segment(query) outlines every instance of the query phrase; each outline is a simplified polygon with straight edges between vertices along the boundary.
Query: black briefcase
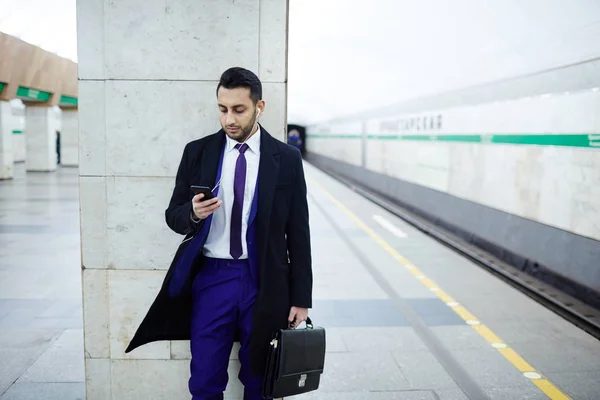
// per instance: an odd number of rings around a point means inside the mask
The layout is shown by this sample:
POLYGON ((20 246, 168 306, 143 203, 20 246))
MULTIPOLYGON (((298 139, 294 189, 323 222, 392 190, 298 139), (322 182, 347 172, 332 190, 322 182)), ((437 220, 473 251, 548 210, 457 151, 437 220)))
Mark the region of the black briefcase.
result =
POLYGON ((279 398, 285 396, 291 396, 306 393, 318 389, 321 375, 324 369, 326 342, 325 328, 319 327, 313 327, 312 322, 308 317, 305 329, 283 329, 276 331, 270 345, 263 388, 263 398, 279 398))

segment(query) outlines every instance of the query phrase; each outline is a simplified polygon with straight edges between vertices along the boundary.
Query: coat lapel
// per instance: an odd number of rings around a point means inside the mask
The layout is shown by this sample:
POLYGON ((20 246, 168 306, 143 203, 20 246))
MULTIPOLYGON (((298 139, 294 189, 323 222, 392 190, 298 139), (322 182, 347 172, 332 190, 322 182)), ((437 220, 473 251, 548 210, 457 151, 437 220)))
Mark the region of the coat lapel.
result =
MULTIPOLYGON (((202 157, 200 176, 199 180, 203 186, 214 188, 217 183, 220 179, 220 171, 225 143, 225 134, 223 130, 220 130, 213 140, 207 144, 202 157)), ((199 233, 203 244, 208 234, 212 221, 213 215, 211 214, 206 220, 199 233)), ((220 188, 216 188, 213 192, 217 195, 220 188)))
POLYGON ((202 150, 203 154, 200 155, 201 159, 201 167, 199 175, 196 178, 197 183, 192 183, 199 185, 208 186, 212 189, 216 183, 216 177, 219 166, 219 163, 225 139, 225 134, 223 130, 221 130, 215 135, 214 139, 207 143, 206 147, 202 150))
MULTIPOLYGON (((257 188, 258 192, 258 203, 256 208, 257 238, 259 242, 259 263, 264 266, 263 260, 266 249, 266 242, 272 207, 272 203, 279 171, 280 157, 277 144, 268 132, 261 126, 261 153, 260 157, 257 188)), ((249 223, 253 222, 251 217, 249 223)))
POLYGON ((252 226, 256 216, 258 208, 258 193, 259 189, 258 182, 258 178, 257 181, 255 190, 255 194, 253 197, 250 212, 248 224, 249 227, 252 226))
MULTIPOLYGON (((209 232, 212 219, 212 214, 204 222, 199 230, 178 257, 171 276, 169 284, 169 296, 175 297, 181 294, 187 282, 191 285, 193 263, 195 258, 199 254, 209 232)), ((198 156, 201 157, 200 167, 200 171, 192 180, 192 184, 198 184, 211 187, 215 186, 224 142, 224 132, 221 130, 205 147, 198 156)))

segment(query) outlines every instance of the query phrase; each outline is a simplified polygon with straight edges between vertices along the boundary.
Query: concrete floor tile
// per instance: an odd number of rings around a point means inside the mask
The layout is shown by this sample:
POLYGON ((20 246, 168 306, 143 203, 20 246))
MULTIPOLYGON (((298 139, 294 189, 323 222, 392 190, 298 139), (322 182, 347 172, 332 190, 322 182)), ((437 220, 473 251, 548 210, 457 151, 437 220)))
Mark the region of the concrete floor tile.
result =
POLYGON ((399 296, 407 300, 412 299, 438 299, 438 297, 426 287, 418 282, 418 281, 412 276, 398 285, 393 279, 388 280, 392 283, 394 289, 399 296))
POLYGON ((455 359, 473 379, 477 382, 480 387, 498 388, 507 387, 513 387, 518 388, 527 387, 531 384, 528 379, 524 377, 522 373, 494 348, 490 347, 473 350, 451 350, 450 353, 455 359))
POLYGON ((0 394, 4 393, 27 369, 40 356, 42 352, 40 349, 35 348, 33 349, 22 349, 14 350, 0 349, 0 394))
POLYGON ((559 317, 553 320, 537 319, 534 313, 529 320, 524 320, 516 317, 490 320, 484 319, 485 324, 505 341, 515 346, 518 344, 528 345, 533 343, 547 344, 549 348, 553 348, 558 343, 568 342, 597 354, 600 352, 600 342, 578 328, 559 317))
POLYGON ((26 382, 85 382, 84 365, 83 342, 83 334, 81 329, 66 330, 52 345, 21 377, 17 383, 26 382))
POLYGON ((35 318, 30 321, 29 327, 33 329, 55 328, 62 329, 75 329, 83 327, 83 322, 81 317, 75 317, 73 318, 35 318))
MULTIPOLYGON (((16 305, 10 309, 0 321, 0 329, 26 329, 30 328, 33 321, 49 307, 50 303, 43 300, 37 301, 29 301, 25 303, 20 302, 20 305, 16 305)), ((4 300, 0 300, 0 304, 4 302, 4 300)), ((14 299, 11 303, 15 304, 14 299)))
POLYGON ((54 330, 0 329, 0 393, 2 393, 10 387, 51 345, 59 336, 61 332, 54 330))
POLYGON ((399 311, 398 311, 390 300, 369 299, 361 300, 320 300, 313 301, 313 308, 311 311, 311 318, 314 322, 326 327, 354 327, 375 326, 379 327, 388 326, 407 326, 408 323, 399 311))
POLYGON ((431 330, 446 349, 453 350, 469 350, 488 349, 491 345, 472 327, 463 322, 463 324, 459 326, 446 326, 430 327, 431 330))
MULTIPOLYGON (((529 385, 516 387, 500 387, 484 388, 485 393, 488 394, 491 399, 498 400, 513 400, 517 399, 530 400, 547 400, 549 397, 544 394, 541 390, 531 383, 529 385)), ((574 399, 581 399, 581 397, 577 397, 574 399)))
POLYGON ((82 314, 82 302, 77 299, 58 299, 38 317, 43 318, 77 318, 81 319, 82 314))
POLYGON ((449 315, 425 315, 420 317, 426 325, 430 327, 449 326, 463 325, 465 322, 456 315, 447 314, 449 315))
POLYGON ((318 273, 315 273, 315 281, 313 289, 313 294, 314 298, 323 299, 385 299, 388 297, 385 293, 376 283, 369 279, 353 278, 347 278, 342 282, 331 280, 318 280, 318 273))
POLYGON ((434 391, 437 395, 439 400, 469 400, 469 398, 465 395, 463 391, 459 389, 438 389, 434 391))
POLYGON ((451 377, 437 360, 430 352, 424 351, 411 351, 408 349, 402 349, 393 351, 394 358, 398 366, 409 383, 411 388, 416 389, 458 389, 458 387, 451 377))
POLYGON ((410 299, 406 301, 412 309, 418 314, 425 323, 427 325, 431 327, 443 325, 443 326, 452 325, 464 325, 465 323, 463 319, 459 316, 450 308, 438 298, 433 299, 410 299))
POLYGON ((298 396, 286 397, 286 399, 311 400, 438 400, 434 391, 428 390, 413 390, 391 391, 374 391, 342 392, 324 393, 318 390, 313 392, 308 393, 298 396))
POLYGON ((43 352, 62 334, 63 330, 55 329, 38 329, 34 330, 30 329, 4 329, 0 328, 0 350, 13 350, 17 351, 22 350, 28 350, 41 348, 43 352))
POLYGON ((0 400, 55 400, 59 399, 70 400, 85 400, 85 386, 84 382, 76 383, 31 383, 19 383, 15 384, 0 397, 0 400))
POLYGON ((409 384, 390 352, 373 352, 369 353, 332 353, 326 355, 325 368, 321 380, 320 391, 324 393, 339 392, 387 391, 410 389, 409 384))
POLYGON ((56 287, 50 284, 56 279, 57 271, 42 270, 36 269, 37 273, 32 274, 32 271, 24 270, 13 270, 8 271, 0 271, 0 292, 3 298, 22 299, 48 299, 52 298, 52 294, 56 292, 56 287))
POLYGON ((547 374, 546 377, 556 386, 567 395, 574 399, 596 400, 600 398, 600 371, 596 370, 597 371, 585 371, 562 373, 555 373, 547 374))
POLYGON ((549 316, 553 319, 556 315, 550 315, 546 309, 534 301, 525 297, 521 294, 514 293, 513 295, 504 293, 501 291, 483 294, 476 291, 470 291, 467 287, 464 292, 456 293, 455 298, 465 306, 472 313, 480 318, 485 318, 485 321, 491 322, 495 320, 514 320, 523 323, 523 321, 544 320, 545 316, 549 316), (501 297, 502 301, 498 301, 501 297))
POLYGON ((584 343, 571 342, 567 347, 564 341, 546 341, 544 342, 531 342, 525 343, 521 342, 510 344, 521 356, 527 360, 538 370, 545 374, 553 372, 563 372, 567 373, 574 372, 598 371, 598 377, 600 380, 600 352, 596 347, 588 346, 584 343))
MULTIPOLYGON (((0 394, 27 372, 30 379, 38 379, 34 375, 65 373, 72 380, 78 373, 81 383, 83 371, 82 364, 71 369, 69 357, 55 351, 62 341, 56 342, 67 327, 77 327, 81 331, 81 317, 78 313, 78 305, 81 301, 77 170, 59 170, 52 174, 36 174, 26 173, 23 164, 15 167, 15 179, 0 186, 0 232, 0 243, 10 242, 10 247, 0 246, 0 361, 0 394), (9 227, 12 233, 6 233, 9 227)), ((83 384, 48 385, 35 382, 26 382, 13 385, 2 398, 43 398, 41 391, 48 391, 46 398, 75 399, 77 395, 70 396, 73 387, 83 388, 83 384)), ((79 349, 77 344, 70 342, 64 344, 70 351, 79 349)))
POLYGON ((347 345, 343 338, 345 332, 354 328, 326 328, 326 352, 329 353, 348 352, 349 350, 347 345))
POLYGON ((415 332, 412 327, 362 327, 360 328, 349 328, 341 331, 342 337, 349 351, 354 352, 363 352, 368 353, 386 351, 402 351, 408 349, 411 351, 429 351, 424 343, 415 332))

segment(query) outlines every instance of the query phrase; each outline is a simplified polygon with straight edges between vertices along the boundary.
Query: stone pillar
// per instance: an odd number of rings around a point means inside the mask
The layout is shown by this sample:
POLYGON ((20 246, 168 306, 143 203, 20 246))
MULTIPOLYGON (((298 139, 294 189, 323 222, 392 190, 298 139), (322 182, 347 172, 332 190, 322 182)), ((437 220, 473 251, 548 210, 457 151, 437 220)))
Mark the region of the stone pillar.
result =
MULTIPOLYGON (((174 179, 184 146, 188 142, 215 132, 220 128, 215 93, 220 74, 231 66, 243 66, 256 72, 263 82, 266 111, 261 121, 272 134, 284 141, 286 124, 287 0, 240 0, 233 2, 206 0, 175 0, 160 3, 141 0, 106 1, 102 0, 80 0, 77 5, 79 70, 80 182, 84 323, 87 399, 163 399, 190 398, 187 386, 189 375, 189 343, 163 341, 150 344, 125 355, 124 350, 158 291, 181 237, 168 229, 163 216, 175 183, 174 179)), ((241 399, 240 387, 237 383, 237 360, 231 360, 229 394, 241 399)))
POLYGON ((13 159, 14 163, 24 163, 26 159, 26 142, 25 137, 24 130, 17 127, 17 129, 13 131, 13 159))
POLYGON ((62 111, 61 148, 61 165, 67 167, 77 167, 79 163, 79 150, 78 111, 76 108, 63 108, 62 111))
POLYGON ((12 110, 13 136, 13 161, 16 163, 25 162, 26 156, 26 143, 24 131, 25 131, 25 107, 21 101, 11 101, 12 110))
POLYGON ((33 105, 28 104, 25 111, 26 139, 26 171, 46 172, 55 171, 57 167, 56 140, 56 133, 59 127, 55 109, 49 106, 33 105))
POLYGON ((12 117, 12 109, 9 102, 0 100, 0 180, 10 179, 13 178, 13 143, 12 132, 13 128, 12 117))

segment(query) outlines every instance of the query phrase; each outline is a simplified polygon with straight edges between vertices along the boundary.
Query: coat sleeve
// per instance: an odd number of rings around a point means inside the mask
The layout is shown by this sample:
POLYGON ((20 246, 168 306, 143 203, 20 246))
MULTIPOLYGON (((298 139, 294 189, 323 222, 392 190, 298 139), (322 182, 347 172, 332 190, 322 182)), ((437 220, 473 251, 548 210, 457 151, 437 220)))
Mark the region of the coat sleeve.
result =
POLYGON ((191 219, 192 207, 192 203, 190 197, 189 172, 190 166, 188 161, 189 143, 184 150, 177 173, 175 181, 175 185, 168 207, 165 212, 166 223, 174 232, 185 235, 198 228, 201 223, 196 223, 191 219))
POLYGON ((297 156, 296 175, 287 227, 287 242, 290 264, 290 271, 291 305, 303 308, 312 308, 312 291, 313 285, 312 264, 309 223, 309 215, 307 199, 307 189, 302 162, 302 158, 299 151, 294 151, 297 156))

